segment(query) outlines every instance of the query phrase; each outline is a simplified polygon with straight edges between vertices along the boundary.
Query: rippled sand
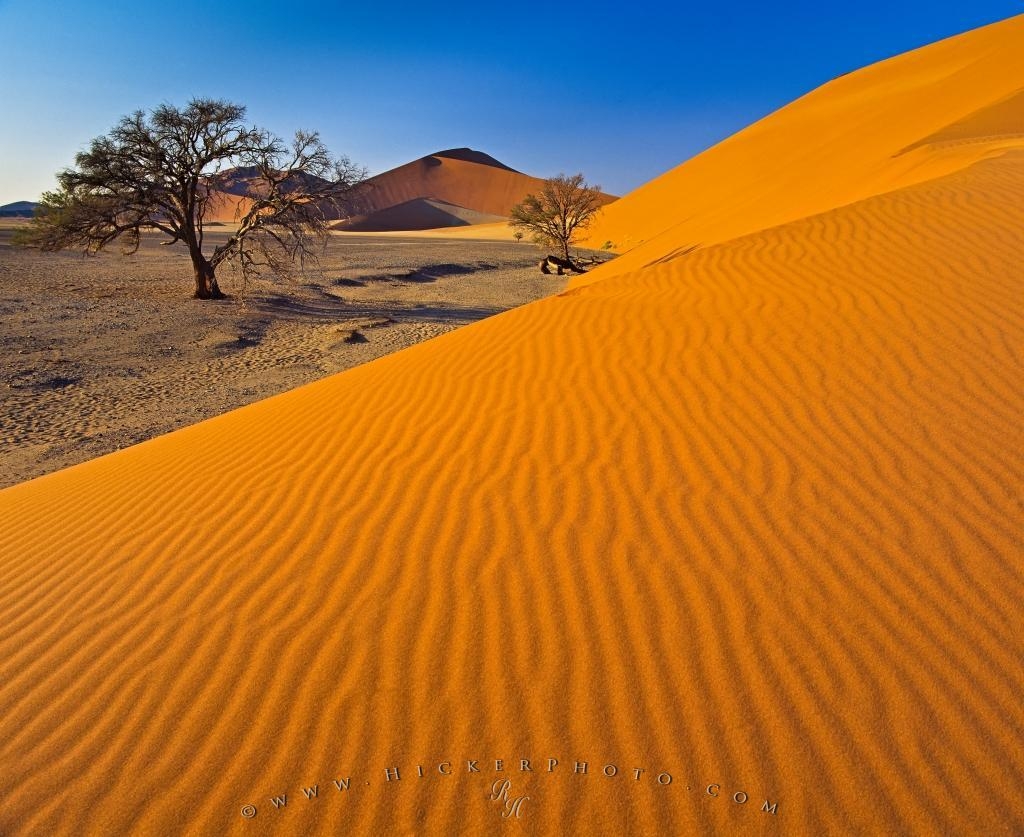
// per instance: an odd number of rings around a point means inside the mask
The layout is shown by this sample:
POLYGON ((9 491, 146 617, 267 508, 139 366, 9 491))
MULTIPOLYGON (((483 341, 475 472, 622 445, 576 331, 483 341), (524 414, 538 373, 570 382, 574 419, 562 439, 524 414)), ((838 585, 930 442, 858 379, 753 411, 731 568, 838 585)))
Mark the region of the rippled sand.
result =
MULTIPOLYGON (((0 761, 5 779, 0 831, 16 834, 496 834, 987 834, 1023 832, 1020 694, 1024 691, 1024 461, 1023 151, 1011 148, 1016 106, 1001 117, 1006 146, 939 173, 707 242, 682 257, 685 231, 600 270, 567 291, 130 449, 0 492, 0 761)), ((891 90, 923 76, 920 141, 940 130, 928 98, 942 96, 948 125, 1024 85, 1019 18, 891 65, 891 90), (957 81, 980 66, 987 67, 992 86, 957 81)), ((800 148, 793 148, 790 177, 799 176, 800 148)))

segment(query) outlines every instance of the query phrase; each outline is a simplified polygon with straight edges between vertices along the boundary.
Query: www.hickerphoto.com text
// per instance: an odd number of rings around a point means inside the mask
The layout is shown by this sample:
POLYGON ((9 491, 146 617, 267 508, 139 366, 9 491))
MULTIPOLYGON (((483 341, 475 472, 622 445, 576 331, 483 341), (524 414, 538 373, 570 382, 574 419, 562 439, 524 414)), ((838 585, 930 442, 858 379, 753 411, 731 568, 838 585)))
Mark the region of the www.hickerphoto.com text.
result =
MULTIPOLYGON (((649 783, 665 788, 685 786, 685 791, 746 807, 753 799, 746 790, 725 788, 721 782, 679 782, 671 772, 632 766, 625 769, 614 763, 596 764, 586 761, 563 762, 556 758, 537 760, 522 758, 517 760, 495 759, 491 760, 471 759, 460 761, 446 760, 436 764, 390 765, 381 767, 357 784, 400 786, 404 783, 477 774, 527 776, 531 774, 549 774, 581 778, 589 777, 638 783, 649 783)), ((305 803, 320 799, 321 783, 315 783, 301 788, 299 794, 278 793, 267 797, 271 810, 280 811, 287 808, 290 801, 305 803)), ((325 787, 344 794, 353 788, 353 776, 332 778, 325 787)), ((766 797, 758 809, 765 813, 778 816, 779 802, 766 797)), ((242 817, 254 818, 260 812, 256 805, 248 804, 242 807, 242 817)), ((753 807, 758 808, 755 800, 753 807)))

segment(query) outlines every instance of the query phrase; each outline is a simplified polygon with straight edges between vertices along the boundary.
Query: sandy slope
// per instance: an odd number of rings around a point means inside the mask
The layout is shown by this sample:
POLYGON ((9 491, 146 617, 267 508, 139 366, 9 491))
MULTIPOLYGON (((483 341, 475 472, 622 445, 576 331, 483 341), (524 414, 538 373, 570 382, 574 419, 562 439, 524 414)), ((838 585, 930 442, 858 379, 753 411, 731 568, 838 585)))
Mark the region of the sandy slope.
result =
MULTIPOLYGON (((540 188, 542 181, 511 169, 485 155, 464 148, 427 156, 370 178, 359 196, 359 216, 356 220, 360 227, 376 230, 388 229, 389 218, 381 212, 420 199, 438 200, 482 215, 507 217, 512 207, 529 193, 540 188)), ((421 229, 425 224, 416 224, 410 228, 421 229)))
POLYGON ((941 176, 1024 142, 1024 15, 893 58, 834 80, 605 208, 590 230, 588 245, 597 248, 612 240, 618 253, 632 250, 616 266, 590 276, 587 282, 752 232, 838 207, 874 195, 941 176))
MULTIPOLYGON (((514 241, 514 229, 505 221, 497 222, 474 224, 466 226, 436 228, 408 231, 380 231, 373 233, 374 236, 387 237, 441 239, 453 239, 491 241, 514 241)), ((522 239, 519 243, 526 249, 532 245, 528 242, 522 239)), ((335 235, 344 237, 349 234, 343 231, 335 231, 335 235)), ((528 252, 543 255, 532 249, 528 252)))
POLYGON ((207 209, 206 222, 214 222, 226 224, 233 224, 237 229, 240 219, 252 208, 252 202, 249 198, 224 192, 217 192, 214 199, 210 201, 207 209))
POLYGON ((342 222, 341 230, 352 232, 377 232, 421 230, 460 227, 506 221, 504 217, 481 212, 431 198, 418 198, 397 205, 391 206, 363 217, 342 222))
MULTIPOLYGON (((0 833, 195 834, 476 833, 1021 833, 1024 548, 1022 206, 1024 151, 1008 151, 938 177, 760 231, 518 309, 348 372, 90 463, 0 492, 0 833), (500 775, 524 801, 519 821, 506 822, 487 795, 500 775)), ((990 30, 1018 38, 1017 23, 990 30)))
MULTIPOLYGON (((532 192, 537 192, 543 187, 543 181, 514 170, 481 152, 464 148, 438 152, 370 178, 357 198, 358 215, 338 225, 338 229, 379 231, 386 230, 417 230, 440 227, 461 226, 467 222, 477 225, 508 217, 512 207, 532 192), (449 218, 438 217, 437 208, 426 203, 438 201, 448 205, 449 218)), ((614 197, 607 194, 606 201, 613 201, 614 197)))

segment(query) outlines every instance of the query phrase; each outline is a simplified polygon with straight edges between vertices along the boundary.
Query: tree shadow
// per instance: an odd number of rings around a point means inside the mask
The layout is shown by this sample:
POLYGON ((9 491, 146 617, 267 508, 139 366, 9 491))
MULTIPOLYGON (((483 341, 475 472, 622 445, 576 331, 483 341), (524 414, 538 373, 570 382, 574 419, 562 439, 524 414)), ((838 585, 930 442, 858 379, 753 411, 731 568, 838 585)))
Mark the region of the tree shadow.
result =
POLYGON ((466 275, 484 271, 497 269, 497 265, 489 262, 480 261, 475 263, 458 264, 454 263, 440 263, 428 265, 418 268, 407 281, 420 282, 431 282, 441 278, 466 275))
POLYGON ((260 344, 264 336, 272 324, 272 320, 267 318, 244 320, 238 324, 238 334, 236 338, 227 340, 214 345, 213 349, 219 354, 224 355, 231 354, 260 344))
POLYGON ((503 312, 508 308, 435 304, 414 304, 404 305, 400 303, 374 304, 351 303, 326 294, 322 300, 300 300, 283 296, 271 296, 255 304, 259 311, 279 319, 320 322, 366 317, 389 318, 397 323, 426 322, 442 324, 469 324, 503 312))
POLYGON ((337 287, 364 287, 369 283, 423 284, 432 283, 444 278, 469 275, 484 271, 497 269, 498 265, 484 261, 473 263, 437 263, 409 269, 394 269, 386 272, 368 273, 355 278, 347 277, 338 277, 330 280, 331 285, 337 287))
POLYGON ((58 375, 44 379, 35 385, 38 389, 49 390, 57 390, 76 385, 80 382, 81 378, 74 376, 62 376, 58 375))

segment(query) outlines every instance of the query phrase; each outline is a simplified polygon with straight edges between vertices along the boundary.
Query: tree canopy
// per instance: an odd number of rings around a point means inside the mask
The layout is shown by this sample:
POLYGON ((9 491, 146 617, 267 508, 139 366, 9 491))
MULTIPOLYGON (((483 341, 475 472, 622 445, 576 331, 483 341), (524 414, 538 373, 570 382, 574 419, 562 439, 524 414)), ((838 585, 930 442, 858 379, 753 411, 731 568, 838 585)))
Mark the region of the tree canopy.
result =
POLYGON ((545 180, 539 194, 528 194, 524 200, 512 208, 510 226, 530 232, 534 241, 545 246, 557 247, 566 261, 571 261, 569 250, 579 232, 585 229, 604 201, 599 186, 586 185, 583 175, 579 173, 571 176, 561 175, 545 180))
POLYGON ((353 189, 365 178, 365 171, 343 157, 333 157, 315 132, 297 131, 289 144, 265 130, 245 124, 245 107, 223 100, 193 99, 183 109, 164 103, 147 114, 141 110, 122 118, 108 134, 94 139, 87 150, 76 155, 75 166, 57 174, 59 189, 44 194, 23 243, 49 250, 79 247, 92 254, 121 239, 128 254, 138 250, 141 232, 152 230, 167 235, 166 244, 184 243, 189 250, 195 275, 195 297, 207 299, 224 297, 215 278, 218 265, 237 260, 245 274, 267 268, 278 273, 289 272, 325 242, 329 223, 348 214, 353 189), (204 248, 204 230, 210 213, 225 196, 227 184, 243 185, 235 219, 238 228, 208 253, 204 248))

